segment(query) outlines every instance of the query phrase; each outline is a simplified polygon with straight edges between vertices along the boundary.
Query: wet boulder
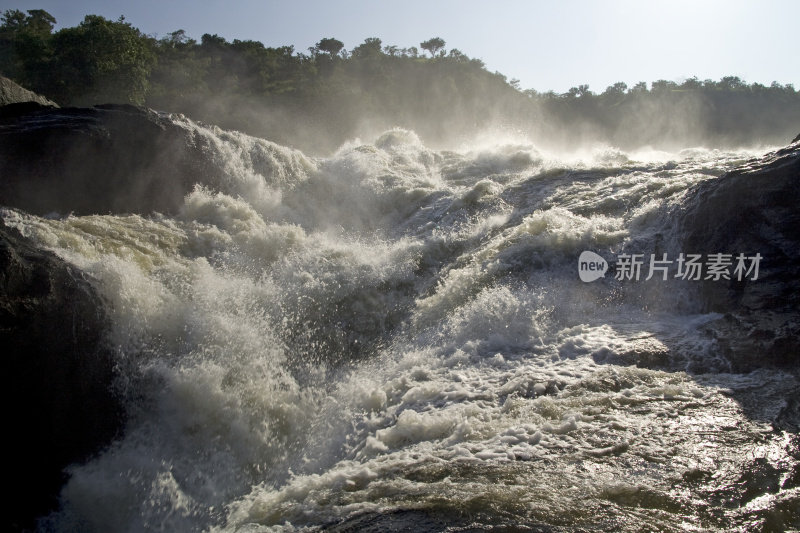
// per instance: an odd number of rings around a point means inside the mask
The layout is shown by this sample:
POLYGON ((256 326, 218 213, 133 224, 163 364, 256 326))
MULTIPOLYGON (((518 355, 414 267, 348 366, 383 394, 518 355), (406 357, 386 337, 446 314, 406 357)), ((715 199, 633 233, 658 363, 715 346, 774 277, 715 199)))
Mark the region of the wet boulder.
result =
POLYGON ((52 213, 84 215, 91 214, 114 214, 159 212, 167 214, 176 212, 195 183, 212 181, 219 176, 219 170, 207 159, 203 143, 188 130, 180 127, 167 116, 148 109, 125 105, 105 105, 88 108, 54 108, 32 103, 8 105, 0 109, 0 205, 16 207, 34 214, 44 215, 52 213))
POLYGON ((745 279, 702 280, 699 287, 701 303, 705 311, 723 313, 723 318, 709 325, 709 330, 723 352, 730 359, 734 370, 749 370, 764 365, 800 368, 800 209, 800 142, 748 162, 717 179, 703 182, 688 193, 686 200, 676 214, 683 252, 708 254, 725 253, 735 257, 740 253, 750 257, 760 256, 757 279, 753 270, 745 279))
POLYGON ((6 531, 32 527, 34 518, 55 508, 59 491, 66 479, 65 468, 71 464, 84 461, 108 445, 121 429, 124 421, 121 401, 114 391, 114 358, 103 340, 108 323, 104 311, 104 303, 85 275, 53 254, 39 249, 16 230, 8 227, 0 219, 0 343, 3 347, 6 382, 3 387, 5 412, 4 431, 8 461, 4 472, 6 485, 10 488, 5 521, 6 531))

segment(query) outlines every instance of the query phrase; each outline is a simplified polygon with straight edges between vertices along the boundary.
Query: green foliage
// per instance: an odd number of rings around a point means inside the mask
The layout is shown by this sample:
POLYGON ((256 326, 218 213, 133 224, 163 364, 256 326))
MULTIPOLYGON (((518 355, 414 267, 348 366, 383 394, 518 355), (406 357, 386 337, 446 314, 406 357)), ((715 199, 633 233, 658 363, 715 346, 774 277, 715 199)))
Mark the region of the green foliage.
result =
POLYGON ((50 44, 50 40, 56 19, 44 10, 29 10, 26 14, 19 10, 7 10, 1 18, 2 22, 0 26, 0 72, 19 81, 29 87, 38 87, 45 80, 49 79, 49 64, 52 52, 50 44))
POLYGON ((2 27, 2 34, 9 32, 13 34, 28 33, 43 37, 50 34, 57 20, 50 14, 43 10, 28 10, 26 16, 21 10, 7 10, 0 19, 3 22, 2 27))
POLYGON ((382 53, 382 41, 378 38, 372 37, 365 39, 365 42, 355 48, 352 52, 352 57, 358 59, 378 58, 382 53))
POLYGON ((26 86, 64 104, 90 104, 108 101, 142 104, 145 100, 151 67, 155 60, 149 39, 122 18, 115 22, 89 14, 79 26, 60 30, 54 34, 55 18, 44 10, 32 10, 26 15, 16 9, 4 12, 0 29, 0 69, 26 86))
POLYGON ((60 30, 53 36, 53 72, 55 83, 50 90, 57 100, 82 105, 100 103, 107 101, 140 104, 144 103, 149 83, 150 71, 155 60, 151 47, 146 37, 121 18, 116 23, 97 15, 87 15, 79 26, 60 30))
POLYGON ((340 41, 336 39, 332 38, 323 38, 316 44, 316 48, 321 51, 326 52, 332 56, 337 56, 344 47, 344 44, 340 41))
POLYGON ((437 36, 419 44, 430 56, 421 57, 419 48, 384 45, 380 39, 372 36, 348 52, 340 40, 326 36, 309 49, 310 55, 297 53, 292 46, 268 47, 258 41, 229 41, 216 34, 204 34, 198 42, 179 29, 159 39, 146 36, 121 18, 115 22, 90 14, 80 25, 53 33, 55 19, 44 10, 7 10, 0 20, 0 72, 63 105, 83 105, 109 101, 145 104, 306 148, 332 149, 347 138, 359 133, 360 124, 368 123, 375 127, 407 126, 432 141, 496 126, 522 131, 553 144, 571 144, 600 141, 623 146, 662 144, 670 139, 699 143, 744 144, 795 135, 800 118, 800 94, 790 85, 750 85, 734 75, 716 81, 691 78, 681 82, 661 80, 631 86, 618 82, 594 94, 587 85, 578 85, 563 94, 521 89, 518 80, 510 80, 455 48, 445 53, 445 41, 437 36), (321 134, 310 139, 309 132, 321 134))
POLYGON ((427 50, 431 55, 431 57, 435 57, 438 52, 443 49, 446 44, 444 40, 438 37, 435 37, 421 43, 420 42, 420 46, 423 50, 427 50))

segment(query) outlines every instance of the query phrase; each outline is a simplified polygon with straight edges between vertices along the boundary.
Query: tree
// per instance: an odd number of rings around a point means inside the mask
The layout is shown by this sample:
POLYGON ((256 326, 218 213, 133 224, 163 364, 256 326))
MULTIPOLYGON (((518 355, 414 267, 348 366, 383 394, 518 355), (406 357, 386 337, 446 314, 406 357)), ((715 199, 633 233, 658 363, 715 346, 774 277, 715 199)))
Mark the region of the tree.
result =
POLYGON ((201 40, 201 46, 208 48, 224 48, 228 44, 226 40, 222 37, 216 34, 211 35, 207 33, 202 35, 201 40))
POLYGON ((677 89, 677 84, 672 81, 660 79, 652 82, 651 87, 651 92, 667 92, 672 91, 677 89))
POLYGON ((176 101, 180 98, 186 100, 206 90, 205 78, 207 62, 197 56, 199 47, 197 41, 189 37, 184 30, 180 29, 167 34, 154 45, 154 50, 157 60, 151 71, 146 101, 147 105, 166 109, 180 108, 176 101))
POLYGON ((444 40, 438 37, 436 37, 420 43, 420 47, 424 50, 430 52, 432 58, 435 57, 438 51, 444 48, 445 44, 446 44, 444 40))
POLYGON ((24 28, 26 18, 25 14, 20 10, 15 9, 11 10, 6 10, 0 18, 2 20, 2 24, 0 27, 0 34, 4 36, 8 35, 12 35, 24 28))
POLYGON ((27 28, 30 32, 43 37, 51 34, 55 24, 56 24, 56 19, 49 13, 43 10, 36 9, 27 11, 29 17, 26 17, 25 24, 27 28))
POLYGON ((187 36, 185 30, 180 29, 170 33, 160 41, 162 45, 174 48, 180 48, 196 44, 195 41, 187 36))
POLYGON ((49 64, 51 53, 51 46, 52 30, 57 20, 45 10, 27 10, 27 15, 19 10, 7 10, 0 19, 2 23, 0 27, 0 71, 24 85, 35 90, 41 90, 43 81, 49 78, 49 64))
POLYGON ((338 55, 345 45, 340 41, 336 39, 332 38, 323 38, 316 44, 316 48, 321 51, 329 53, 332 57, 338 55))
POLYGON ((703 86, 701 81, 699 81, 697 77, 693 77, 685 80, 681 86, 681 89, 686 90, 701 90, 703 86))
POLYGON ((576 87, 571 87, 565 96, 569 98, 580 98, 592 96, 591 92, 588 84, 583 84, 576 87))
POLYGON ((1 18, 3 24, 0 27, 0 33, 4 36, 18 34, 23 32, 27 32, 41 36, 50 35, 57 20, 50 14, 43 10, 27 10, 27 17, 21 10, 6 10, 1 18))
POLYGON ((454 48, 449 51, 448 58, 461 62, 468 62, 470 58, 458 49, 454 48))
POLYGON ((628 88, 626 83, 622 82, 617 82, 612 85, 607 87, 603 94, 609 96, 621 96, 625 94, 628 88))
POLYGON ((725 76, 719 81, 719 86, 728 90, 741 90, 748 87, 738 76, 725 76))
POLYGON ((378 38, 372 37, 365 39, 365 42, 355 48, 352 52, 353 57, 358 58, 376 57, 382 55, 382 41, 378 38))
POLYGON ((61 29, 53 38, 53 77, 55 85, 51 88, 58 102, 76 104, 93 104, 101 102, 113 102, 142 104, 147 93, 150 72, 155 60, 150 40, 121 17, 115 22, 96 15, 87 15, 78 27, 61 29))

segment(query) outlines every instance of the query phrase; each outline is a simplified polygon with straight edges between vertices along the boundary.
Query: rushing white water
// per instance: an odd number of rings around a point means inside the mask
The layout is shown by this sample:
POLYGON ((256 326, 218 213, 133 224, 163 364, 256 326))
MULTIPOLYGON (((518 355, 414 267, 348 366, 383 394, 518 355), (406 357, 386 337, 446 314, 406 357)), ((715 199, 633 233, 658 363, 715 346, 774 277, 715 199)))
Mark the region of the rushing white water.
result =
MULTIPOLYGON (((287 531, 324 527, 361 517, 403 517, 420 530, 441 530, 444 524, 480 527, 548 525, 614 531, 739 530, 790 523, 800 492, 785 479, 797 474, 797 456, 787 435, 772 431, 767 420, 797 383, 792 376, 775 370, 731 375, 702 326, 718 315, 704 314, 689 284, 680 280, 584 284, 577 278, 577 257, 584 250, 678 251, 668 209, 684 200, 688 186, 715 178, 755 153, 695 149, 677 153, 623 153, 609 148, 555 157, 522 143, 443 153, 427 149, 411 131, 391 130, 371 144, 351 143, 329 158, 315 159, 269 142, 176 119, 176 123, 204 138, 229 179, 213 190, 199 182, 177 216, 98 216, 41 218, 7 209, 5 221, 93 276, 114 321, 109 341, 116 348, 120 390, 128 407, 129 422, 123 436, 94 460, 74 467, 62 494, 63 508, 41 525, 58 531, 287 531), (755 390, 768 384, 756 414, 746 413, 731 393, 755 390)), ((377 521, 372 530, 387 530, 388 522, 377 521)))

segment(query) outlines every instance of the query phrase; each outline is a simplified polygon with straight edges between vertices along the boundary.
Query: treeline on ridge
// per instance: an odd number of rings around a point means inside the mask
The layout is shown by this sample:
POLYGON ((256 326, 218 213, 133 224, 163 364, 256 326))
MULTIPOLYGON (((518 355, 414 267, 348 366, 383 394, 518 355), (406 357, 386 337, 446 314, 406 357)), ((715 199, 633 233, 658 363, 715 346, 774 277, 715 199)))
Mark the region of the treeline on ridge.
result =
POLYGON ((172 112, 313 151, 329 151, 356 135, 371 135, 396 125, 415 130, 425 141, 433 144, 463 140, 490 127, 526 134, 541 143, 560 146, 602 141, 625 148, 647 145, 662 147, 695 144, 722 146, 784 143, 793 136, 800 120, 800 95, 792 85, 747 83, 733 75, 717 81, 692 78, 679 83, 665 80, 628 86, 619 82, 596 94, 583 84, 563 94, 520 89, 517 81, 487 70, 482 62, 454 49, 446 50, 444 41, 436 37, 405 49, 371 37, 349 51, 337 38, 323 38, 306 53, 297 52, 293 46, 267 47, 256 41, 227 40, 217 35, 204 34, 198 42, 180 30, 160 38, 148 36, 121 18, 115 21, 89 14, 78 26, 53 31, 57 20, 44 10, 6 10, 0 25, 0 73, 62 105, 81 106, 107 102, 130 103, 172 112))

